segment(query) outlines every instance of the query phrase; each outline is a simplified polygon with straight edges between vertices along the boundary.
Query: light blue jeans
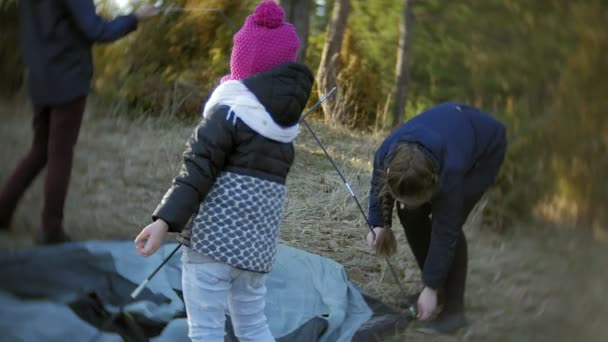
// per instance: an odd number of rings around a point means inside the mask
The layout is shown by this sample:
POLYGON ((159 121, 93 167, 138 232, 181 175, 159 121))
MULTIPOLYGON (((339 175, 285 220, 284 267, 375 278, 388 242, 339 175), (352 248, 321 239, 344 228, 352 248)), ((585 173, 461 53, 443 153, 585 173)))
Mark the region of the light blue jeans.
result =
POLYGON ((183 259, 182 286, 188 319, 189 335, 192 341, 223 342, 225 333, 225 314, 228 308, 232 322, 235 334, 241 342, 253 341, 258 342, 266 342, 275 341, 270 331, 264 311, 266 289, 265 284, 266 274, 241 270, 198 253, 189 249, 185 249, 183 259))

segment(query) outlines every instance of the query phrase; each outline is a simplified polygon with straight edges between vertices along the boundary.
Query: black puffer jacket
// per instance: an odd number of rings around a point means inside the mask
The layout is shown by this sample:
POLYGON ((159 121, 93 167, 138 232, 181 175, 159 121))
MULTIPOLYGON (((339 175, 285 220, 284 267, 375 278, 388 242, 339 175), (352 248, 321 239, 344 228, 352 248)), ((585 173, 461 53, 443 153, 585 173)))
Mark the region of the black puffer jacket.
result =
POLYGON ((200 121, 188 143, 179 175, 173 180, 173 185, 168 191, 153 214, 153 220, 160 218, 169 224, 170 231, 177 232, 182 230, 190 218, 198 212, 200 204, 205 198, 216 178, 223 170, 256 177, 283 184, 294 158, 293 140, 301 114, 308 100, 314 79, 309 69, 304 65, 296 63, 286 63, 266 72, 258 74, 240 82, 230 81, 215 90, 206 106, 205 117, 200 121), (253 110, 243 110, 241 104, 247 100, 253 103, 253 110), (281 134, 285 132, 290 133, 279 137, 272 134, 277 131, 281 134), (269 131, 264 127, 273 127, 269 131), (259 115, 254 117, 253 111, 259 115), (252 122, 252 117, 258 118, 252 122))

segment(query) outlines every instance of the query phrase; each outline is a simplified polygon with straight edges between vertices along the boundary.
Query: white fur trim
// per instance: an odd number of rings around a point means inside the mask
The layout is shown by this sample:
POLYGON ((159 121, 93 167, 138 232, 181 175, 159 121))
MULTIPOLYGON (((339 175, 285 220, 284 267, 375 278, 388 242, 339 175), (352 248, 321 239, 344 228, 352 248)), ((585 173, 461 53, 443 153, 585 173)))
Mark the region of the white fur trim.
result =
POLYGON ((299 124, 287 127, 282 127, 277 124, 252 92, 242 83, 238 81, 231 80, 224 82, 219 86, 214 91, 204 107, 203 116, 207 116, 212 108, 217 105, 224 105, 229 106, 231 111, 249 127, 258 133, 269 139, 284 143, 290 143, 296 138, 299 132, 299 124))

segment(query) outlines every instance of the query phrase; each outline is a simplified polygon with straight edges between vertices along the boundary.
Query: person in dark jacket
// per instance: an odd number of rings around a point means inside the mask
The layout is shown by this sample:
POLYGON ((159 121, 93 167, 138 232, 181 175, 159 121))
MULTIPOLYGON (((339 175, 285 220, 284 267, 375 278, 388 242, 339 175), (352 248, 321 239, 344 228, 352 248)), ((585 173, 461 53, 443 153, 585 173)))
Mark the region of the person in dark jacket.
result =
POLYGON ((158 249, 167 232, 180 232, 191 221, 192 228, 183 257, 182 284, 189 325, 189 337, 194 341, 224 341, 225 312, 228 305, 235 333, 240 341, 274 341, 264 313, 265 299, 265 276, 273 267, 286 195, 285 181, 294 159, 293 141, 298 133, 301 114, 308 100, 314 80, 311 71, 304 65, 295 63, 299 42, 293 26, 285 22, 282 8, 272 1, 263 1, 235 36, 230 65, 231 72, 213 92, 204 107, 203 116, 187 145, 180 173, 153 214, 153 223, 144 228, 135 240, 138 253, 148 257, 158 249))
POLYGON ((462 228, 471 210, 494 181, 502 164, 506 150, 506 133, 504 125, 489 115, 469 106, 457 103, 444 103, 431 108, 407 121, 386 138, 375 154, 369 206, 369 220, 374 229, 367 236, 368 244, 380 254, 391 255, 396 249, 395 239, 391 229, 393 208, 397 202, 397 214, 404 229, 406 237, 422 274, 423 291, 405 304, 417 305, 419 320, 428 320, 436 311, 438 290, 444 295, 443 309, 435 319, 426 323, 426 328, 440 333, 450 333, 465 325, 464 306, 464 297, 467 267, 467 244, 462 228))
POLYGON ((18 203, 23 194, 42 169, 47 165, 47 173, 44 191, 45 198, 39 243, 60 243, 70 240, 63 228, 63 211, 71 172, 74 148, 79 132, 93 72, 92 49, 93 43, 114 41, 136 29, 138 21, 157 15, 158 10, 151 5, 143 5, 133 14, 107 21, 98 16, 92 0, 20 0, 19 4, 22 48, 28 75, 28 82, 34 113, 33 123, 34 137, 30 151, 20 163, 0 193, 0 229, 8 229, 18 203))

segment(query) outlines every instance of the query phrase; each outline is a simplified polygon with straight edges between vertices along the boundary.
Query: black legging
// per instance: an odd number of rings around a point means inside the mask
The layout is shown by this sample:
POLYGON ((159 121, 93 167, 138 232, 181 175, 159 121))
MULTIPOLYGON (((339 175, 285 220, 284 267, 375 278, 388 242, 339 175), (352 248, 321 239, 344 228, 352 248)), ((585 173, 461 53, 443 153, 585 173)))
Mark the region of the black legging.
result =
MULTIPOLYGON (((458 240, 450 269, 442 289, 445 295, 444 311, 446 314, 464 310, 464 299, 468 260, 467 242, 462 227, 471 211, 487 189, 491 186, 497 176, 505 155, 507 142, 504 132, 500 132, 501 136, 498 143, 488 152, 488 156, 476 165, 465 177, 464 182, 466 191, 463 198, 462 219, 460 223, 458 240)), ((430 245, 432 224, 431 219, 432 205, 428 203, 416 209, 401 208, 397 203, 397 213, 405 232, 406 237, 420 269, 422 272, 430 245)))
MULTIPOLYGON (((397 206, 397 214, 404 229, 407 240, 421 271, 423 270, 429 247, 431 238, 431 205, 428 203, 418 208, 412 209, 401 208, 399 204, 397 206)), ((451 267, 442 289, 445 295, 444 309, 444 313, 459 312, 464 310, 464 298, 468 260, 467 245, 465 236, 461 228, 459 235, 451 267)), ((474 205, 476 201, 466 211, 467 216, 474 205)))
POLYGON ((41 223, 44 231, 49 234, 56 234, 62 231, 64 203, 66 199, 72 168, 74 149, 79 133, 86 101, 86 97, 80 97, 68 103, 61 105, 34 107, 33 129, 34 133, 33 142, 29 152, 21 161, 0 193, 0 220, 3 225, 8 225, 21 197, 40 172, 47 166, 47 172, 44 190, 44 206, 41 223))

